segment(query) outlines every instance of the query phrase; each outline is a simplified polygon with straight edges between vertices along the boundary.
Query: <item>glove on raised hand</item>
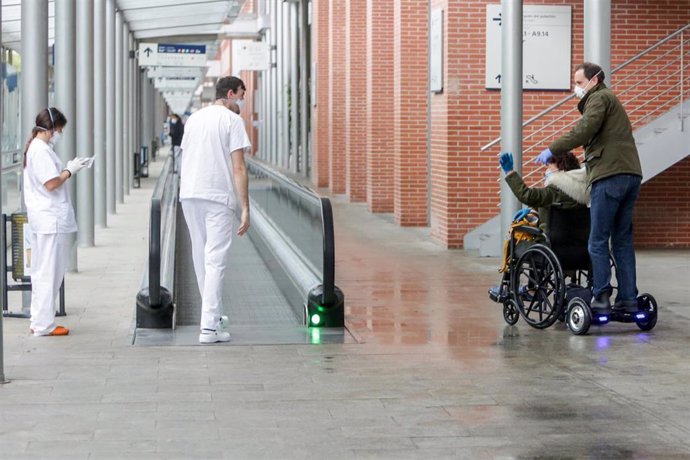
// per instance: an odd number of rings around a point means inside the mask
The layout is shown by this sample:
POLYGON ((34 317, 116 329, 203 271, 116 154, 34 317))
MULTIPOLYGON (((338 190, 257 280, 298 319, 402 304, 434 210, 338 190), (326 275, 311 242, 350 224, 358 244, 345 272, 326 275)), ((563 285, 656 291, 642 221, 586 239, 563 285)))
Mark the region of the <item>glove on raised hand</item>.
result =
POLYGON ((499 157, 499 163, 502 169, 506 174, 510 172, 514 169, 514 162, 512 153, 508 152, 503 152, 499 157))
POLYGON ((545 165, 549 159, 553 157, 553 154, 549 148, 548 148, 544 150, 533 160, 537 163, 543 164, 545 165))
POLYGON ((84 160, 78 157, 68 161, 64 169, 69 171, 71 176, 72 176, 77 172, 83 168, 85 167, 84 160))

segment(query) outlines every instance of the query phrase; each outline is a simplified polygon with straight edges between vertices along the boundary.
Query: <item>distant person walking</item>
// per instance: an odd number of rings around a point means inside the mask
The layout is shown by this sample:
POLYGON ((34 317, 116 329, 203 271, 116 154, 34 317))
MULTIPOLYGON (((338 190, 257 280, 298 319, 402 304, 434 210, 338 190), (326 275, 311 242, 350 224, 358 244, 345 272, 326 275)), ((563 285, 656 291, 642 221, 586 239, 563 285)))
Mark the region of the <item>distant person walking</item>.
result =
POLYGON ((199 343, 228 342, 231 334, 221 328, 223 282, 227 256, 232 240, 235 216, 239 214, 240 224, 236 234, 244 236, 250 225, 250 216, 248 192, 248 176, 243 154, 251 147, 242 119, 229 108, 234 95, 245 84, 237 77, 223 77, 216 84, 216 99, 214 104, 201 109, 191 115, 187 120, 181 144, 182 152, 180 178, 180 200, 192 243, 193 264, 202 301, 199 343))
MULTIPOLYGON (((172 151, 174 158, 174 164, 179 165, 180 158, 181 154, 181 145, 183 137, 184 131, 184 125, 180 117, 176 114, 172 114, 170 117, 170 121, 169 132, 171 139, 172 151)), ((179 169, 179 166, 176 166, 176 169, 179 169)))

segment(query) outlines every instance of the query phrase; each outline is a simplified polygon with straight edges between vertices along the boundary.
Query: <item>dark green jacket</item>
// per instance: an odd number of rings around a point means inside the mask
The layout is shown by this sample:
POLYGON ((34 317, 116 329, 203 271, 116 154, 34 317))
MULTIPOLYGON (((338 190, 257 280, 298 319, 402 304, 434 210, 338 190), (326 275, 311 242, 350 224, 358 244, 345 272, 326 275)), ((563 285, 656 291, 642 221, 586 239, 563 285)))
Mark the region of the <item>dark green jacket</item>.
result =
POLYGON ((505 180, 519 201, 530 207, 538 208, 540 223, 538 227, 548 235, 549 209, 553 204, 559 203, 565 210, 587 205, 589 201, 589 196, 585 173, 582 169, 565 172, 556 170, 547 180, 546 187, 527 187, 520 175, 514 172, 506 175, 505 180))
POLYGON ((642 176, 642 172, 638 153, 633 136, 631 124, 623 106, 611 90, 610 91, 603 82, 598 84, 588 92, 578 104, 578 109, 582 116, 573 129, 552 143, 549 148, 554 155, 560 155, 580 146, 584 146, 589 185, 601 179, 618 174, 630 174, 642 176))

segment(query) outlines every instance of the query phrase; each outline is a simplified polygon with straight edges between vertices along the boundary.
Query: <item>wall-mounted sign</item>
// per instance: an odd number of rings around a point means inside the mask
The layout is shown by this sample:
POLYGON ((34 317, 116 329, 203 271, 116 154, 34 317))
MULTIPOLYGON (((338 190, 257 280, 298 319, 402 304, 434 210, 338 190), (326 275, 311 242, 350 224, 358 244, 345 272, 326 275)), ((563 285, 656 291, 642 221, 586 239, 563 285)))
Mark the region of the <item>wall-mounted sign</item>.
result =
POLYGON ((431 11, 430 24, 430 50, 429 63, 430 67, 429 80, 430 91, 438 93, 443 92, 443 43, 444 39, 443 28, 443 9, 434 9, 431 11))
POLYGON ((270 50, 268 42, 260 42, 248 40, 233 40, 232 45, 232 69, 234 73, 244 70, 256 70, 258 71, 270 69, 270 50))
MULTIPOLYGON (((535 5, 524 5, 523 10, 523 89, 567 90, 571 88, 571 6, 535 5)), ((501 89, 501 32, 502 26, 501 5, 486 5, 486 89, 501 89)))

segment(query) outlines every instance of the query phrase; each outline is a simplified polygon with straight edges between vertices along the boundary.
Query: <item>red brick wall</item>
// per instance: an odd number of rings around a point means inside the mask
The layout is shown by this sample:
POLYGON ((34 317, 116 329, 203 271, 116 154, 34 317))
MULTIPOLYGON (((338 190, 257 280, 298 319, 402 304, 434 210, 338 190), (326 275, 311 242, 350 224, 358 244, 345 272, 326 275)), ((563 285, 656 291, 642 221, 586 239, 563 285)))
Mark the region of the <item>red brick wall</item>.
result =
POLYGON ((366 157, 366 181, 368 209, 372 212, 393 212, 394 208, 393 192, 394 182, 394 155, 393 118, 394 100, 392 90, 394 79, 393 65, 394 57, 393 27, 394 23, 394 0, 367 1, 366 86, 366 143, 364 152, 366 157))
POLYGON ((240 77, 245 84, 246 89, 244 106, 241 110, 240 115, 244 119, 246 130, 252 144, 252 152, 255 153, 259 150, 258 139, 258 130, 254 126, 254 121, 258 119, 254 102, 254 96, 258 81, 257 76, 255 71, 240 71, 240 77))
POLYGON ((312 125, 311 178, 313 184, 317 187, 328 187, 329 183, 330 159, 329 118, 329 84, 330 80, 329 49, 329 6, 330 0, 313 0, 312 21, 312 45, 311 54, 316 72, 312 77, 315 81, 315 99, 312 103, 312 112, 311 121, 312 125))
POLYGON ((352 202, 367 201, 365 147, 368 132, 366 128, 366 107, 365 102, 367 75, 366 60, 366 22, 367 0, 350 0, 346 3, 346 11, 345 66, 346 70, 345 77, 345 146, 346 168, 346 192, 352 202))
POLYGON ((395 219, 398 224, 404 226, 423 226, 427 224, 427 111, 428 51, 428 0, 408 0, 404 2, 395 1, 394 10, 394 197, 395 219))
POLYGON ((328 48, 329 52, 328 119, 328 145, 330 153, 329 184, 331 191, 338 194, 346 192, 345 130, 346 73, 345 58, 345 3, 341 0, 329 0, 329 29, 328 48))
POLYGON ((683 160, 646 183, 642 185, 641 193, 635 210, 634 229, 636 247, 653 248, 690 247, 690 156, 683 160))

